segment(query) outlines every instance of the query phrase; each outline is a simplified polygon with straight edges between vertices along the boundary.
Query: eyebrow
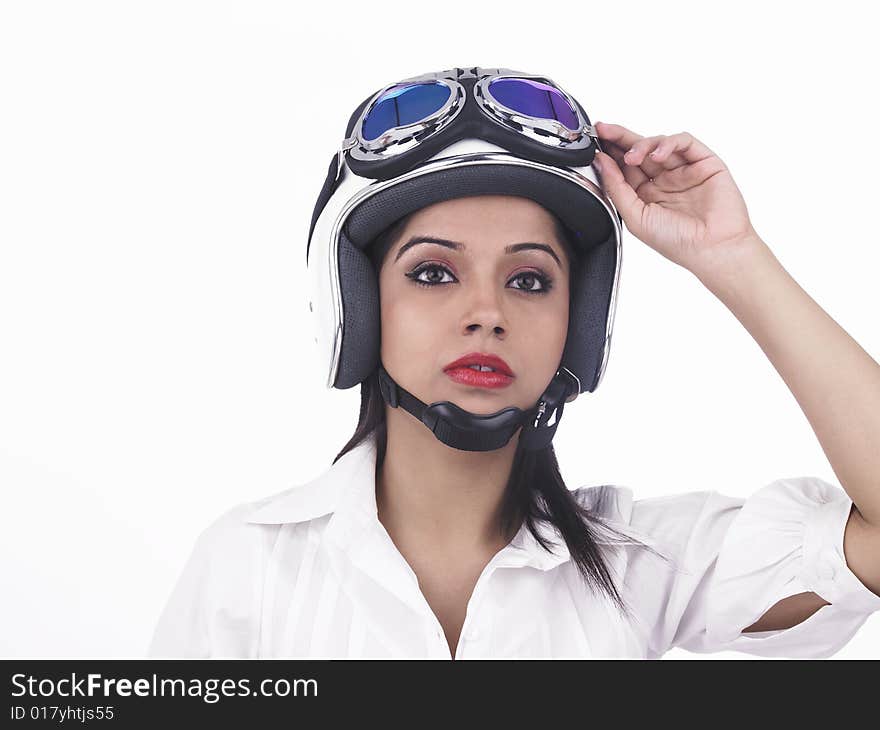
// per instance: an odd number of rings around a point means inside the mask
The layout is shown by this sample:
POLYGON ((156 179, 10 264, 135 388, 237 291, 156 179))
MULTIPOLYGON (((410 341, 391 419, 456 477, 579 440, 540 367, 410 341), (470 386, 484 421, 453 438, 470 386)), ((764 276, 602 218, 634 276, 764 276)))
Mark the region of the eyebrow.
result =
MULTIPOLYGON (((427 236, 412 236, 398 251, 394 260, 396 263, 406 251, 418 244, 427 243, 437 244, 457 251, 461 251, 465 248, 464 244, 457 242, 445 239, 427 236)), ((557 255, 549 245, 541 243, 527 242, 507 245, 504 249, 505 254, 512 254, 520 251, 533 249, 545 251, 553 257, 559 267, 563 268, 557 255)))

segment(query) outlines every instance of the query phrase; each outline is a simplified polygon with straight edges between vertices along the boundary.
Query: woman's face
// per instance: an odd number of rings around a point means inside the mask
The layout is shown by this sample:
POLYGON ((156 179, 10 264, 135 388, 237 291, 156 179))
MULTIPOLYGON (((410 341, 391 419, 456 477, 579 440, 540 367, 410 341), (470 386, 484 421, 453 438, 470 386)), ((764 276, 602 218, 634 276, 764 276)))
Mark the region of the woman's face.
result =
POLYGON ((381 310, 381 359, 388 372, 401 386, 426 403, 449 400, 464 409, 484 416, 510 406, 526 409, 533 407, 559 367, 568 330, 570 262, 556 234, 553 216, 539 204, 527 198, 502 195, 480 195, 441 202, 416 211, 386 255, 379 274, 381 310), (443 371, 448 364, 469 353, 495 354, 504 360, 514 375, 509 384, 498 389, 457 382, 443 371), (447 244, 425 242, 410 244, 424 237, 446 240, 447 244), (505 252, 509 245, 520 250, 505 252))

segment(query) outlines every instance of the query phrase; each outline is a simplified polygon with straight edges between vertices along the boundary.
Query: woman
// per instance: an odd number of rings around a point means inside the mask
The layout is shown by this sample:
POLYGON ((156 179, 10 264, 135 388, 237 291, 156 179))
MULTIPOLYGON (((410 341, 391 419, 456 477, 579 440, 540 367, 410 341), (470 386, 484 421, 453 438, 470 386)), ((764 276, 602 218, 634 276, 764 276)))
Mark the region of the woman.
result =
POLYGON ((157 627, 149 653, 154 656, 421 657, 660 657, 673 646, 700 652, 735 650, 771 656, 828 656, 845 644, 880 604, 880 501, 871 456, 880 436, 880 367, 793 282, 752 227, 742 197, 723 162, 690 134, 642 137, 616 124, 591 124, 581 105, 547 78, 501 69, 452 69, 404 80, 372 94, 355 110, 316 204, 307 252, 318 343, 333 388, 361 387, 362 407, 357 431, 326 472, 307 484, 229 511, 202 534, 157 627), (637 237, 699 278, 752 333, 799 401, 847 491, 814 478, 779 479, 744 500, 709 491, 636 501, 628 488, 607 486, 568 490, 559 472, 551 442, 567 403, 598 387, 607 362, 620 264, 621 221, 637 237))

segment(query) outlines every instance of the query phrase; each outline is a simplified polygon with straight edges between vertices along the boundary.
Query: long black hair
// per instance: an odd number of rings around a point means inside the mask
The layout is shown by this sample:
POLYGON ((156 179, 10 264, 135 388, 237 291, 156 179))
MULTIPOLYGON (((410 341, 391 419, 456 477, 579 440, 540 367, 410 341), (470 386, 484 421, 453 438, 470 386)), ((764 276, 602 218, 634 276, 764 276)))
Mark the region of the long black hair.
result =
MULTIPOLYGON (((631 536, 616 531, 592 510, 580 505, 562 478, 552 443, 539 451, 530 451, 517 447, 508 481, 502 498, 500 527, 504 535, 513 536, 515 530, 523 521, 542 547, 552 553, 551 548, 536 530, 535 523, 539 520, 548 522, 556 528, 566 543, 572 558, 586 582, 606 594, 620 611, 631 617, 631 610, 620 594, 611 575, 597 539, 598 533, 616 536, 621 542, 638 544, 656 554, 654 549, 631 536)), ((359 420, 353 435, 335 458, 333 463, 375 433, 377 450, 376 478, 384 460, 387 439, 385 405, 379 389, 378 369, 361 383, 361 402, 359 420)), ((413 214, 411 213, 388 227, 372 242, 367 251, 377 275, 388 251, 398 239, 413 214)), ((558 217, 551 213, 555 220, 556 234, 568 257, 569 262, 574 262, 576 254, 568 230, 558 217)), ((609 488, 599 489, 598 506, 611 496, 609 488)))

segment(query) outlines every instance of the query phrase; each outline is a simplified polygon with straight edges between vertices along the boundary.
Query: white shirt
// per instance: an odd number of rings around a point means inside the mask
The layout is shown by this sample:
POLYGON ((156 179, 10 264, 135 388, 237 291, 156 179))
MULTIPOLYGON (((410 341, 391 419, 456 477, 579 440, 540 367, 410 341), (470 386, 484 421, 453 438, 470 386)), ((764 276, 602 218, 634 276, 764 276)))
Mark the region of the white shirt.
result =
MULTIPOLYGON (((469 600, 455 658, 612 657, 657 658, 675 646, 698 653, 731 650, 766 656, 827 657, 845 645, 871 613, 880 609, 880 598, 864 585, 845 563, 843 537, 852 502, 844 490, 811 476, 775 480, 744 500, 708 490, 634 501, 628 486, 581 487, 572 493, 617 529, 636 536, 673 560, 672 566, 636 544, 601 543, 621 594, 635 614, 627 621, 602 593, 588 588, 554 527, 539 522, 541 533, 556 544, 553 556, 543 549, 526 527, 484 567, 469 600), (781 598, 806 591, 814 591, 830 603, 790 629, 741 634, 781 598)), ((312 481, 229 511, 202 532, 160 618, 148 651, 152 657, 452 658, 444 632, 419 587, 417 578, 377 517, 375 490, 376 444, 371 436, 312 481)))

